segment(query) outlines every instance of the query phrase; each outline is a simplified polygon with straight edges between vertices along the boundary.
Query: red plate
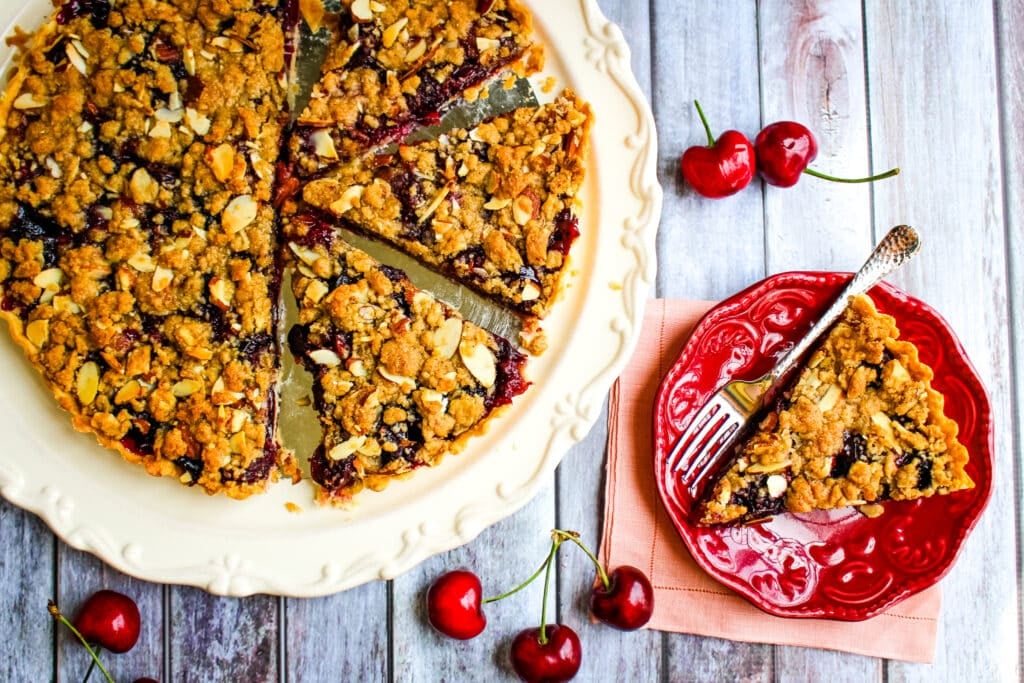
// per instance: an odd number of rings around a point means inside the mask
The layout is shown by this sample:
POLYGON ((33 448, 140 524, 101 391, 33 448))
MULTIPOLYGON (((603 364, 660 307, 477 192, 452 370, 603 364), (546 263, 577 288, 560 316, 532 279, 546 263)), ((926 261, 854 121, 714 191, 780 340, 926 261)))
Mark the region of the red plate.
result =
POLYGON ((921 359, 934 369, 933 387, 945 396, 945 412, 960 425, 960 438, 971 456, 966 470, 976 484, 971 490, 914 501, 886 502, 884 514, 872 520, 851 509, 780 515, 765 523, 738 527, 703 527, 689 521, 693 501, 677 475, 666 471, 665 457, 695 411, 724 383, 735 377, 749 379, 763 375, 792 343, 806 332, 851 277, 848 273, 791 272, 770 277, 713 308, 702 320, 659 388, 654 413, 656 481, 667 512, 698 566, 769 613, 791 617, 822 617, 853 621, 866 619, 938 581, 950 568, 962 544, 983 511, 991 492, 993 435, 989 402, 985 390, 964 350, 946 322, 932 308, 884 282, 869 292, 878 309, 895 317, 903 338, 916 344, 921 359))

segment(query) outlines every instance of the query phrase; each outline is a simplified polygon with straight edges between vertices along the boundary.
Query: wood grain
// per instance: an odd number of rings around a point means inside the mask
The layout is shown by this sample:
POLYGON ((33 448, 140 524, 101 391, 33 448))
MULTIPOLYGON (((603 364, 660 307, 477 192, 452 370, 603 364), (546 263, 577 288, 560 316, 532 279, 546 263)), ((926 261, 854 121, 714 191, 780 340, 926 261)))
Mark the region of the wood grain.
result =
MULTIPOLYGON (((989 391, 995 424, 1008 425, 1011 385, 1007 273, 1000 155, 997 145, 976 143, 1000 138, 992 9, 975 3, 946 3, 941 13, 932 12, 926 2, 869 3, 866 10, 873 156, 899 159, 904 171, 899 183, 883 183, 875 186, 875 222, 905 221, 921 229, 925 245, 919 257, 894 280, 944 313, 967 350, 989 391)), ((889 681, 926 681, 1003 680, 1015 657, 992 632, 1016 623, 1017 544, 1013 526, 1004 522, 1015 515, 1013 478, 997 474, 990 506, 943 584, 945 599, 941 616, 941 638, 934 665, 889 664, 889 681)), ((995 443, 995 472, 1013 472, 1014 451, 1010 430, 998 428, 995 443)))

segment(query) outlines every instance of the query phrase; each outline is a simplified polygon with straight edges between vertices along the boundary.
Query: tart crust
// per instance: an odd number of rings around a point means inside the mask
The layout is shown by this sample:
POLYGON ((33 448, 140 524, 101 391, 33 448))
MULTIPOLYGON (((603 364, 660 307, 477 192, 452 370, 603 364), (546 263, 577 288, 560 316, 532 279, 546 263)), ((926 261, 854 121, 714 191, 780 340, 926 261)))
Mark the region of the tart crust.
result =
POLYGON ((879 313, 868 296, 852 297, 847 311, 813 355, 783 399, 767 415, 722 476, 710 488, 698 511, 701 524, 729 524, 750 522, 777 514, 854 506, 871 516, 883 513, 881 502, 947 494, 974 486, 965 469, 969 453, 957 439, 958 425, 944 414, 943 397, 931 387, 932 370, 919 360, 915 345, 901 340, 893 317, 879 313))

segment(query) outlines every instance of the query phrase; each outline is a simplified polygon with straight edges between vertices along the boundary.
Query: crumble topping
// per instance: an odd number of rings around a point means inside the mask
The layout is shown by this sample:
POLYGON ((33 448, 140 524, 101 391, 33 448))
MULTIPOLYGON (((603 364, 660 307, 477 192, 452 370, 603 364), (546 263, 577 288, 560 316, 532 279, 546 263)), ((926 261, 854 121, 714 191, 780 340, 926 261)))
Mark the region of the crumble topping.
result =
POLYGON ((420 467, 436 465, 446 453, 457 453, 470 435, 481 432, 490 416, 529 386, 522 376, 526 359, 505 340, 461 318, 456 311, 413 286, 401 271, 378 263, 367 254, 348 245, 316 216, 304 214, 292 218, 285 231, 294 268, 292 289, 299 306, 299 323, 288 333, 291 352, 314 375, 314 402, 323 430, 323 442, 311 458, 312 477, 320 486, 318 495, 321 501, 344 504, 364 487, 377 490, 420 467))
POLYGON ((41 372, 77 426, 155 474, 177 476, 184 483, 239 498, 263 490, 268 480, 297 473, 291 456, 276 441, 276 302, 280 276, 275 257, 274 212, 269 204, 282 128, 283 90, 277 78, 284 66, 283 37, 275 1, 181 0, 173 4, 131 0, 116 3, 71 1, 62 6, 25 49, 0 107, 0 284, 3 313, 15 338, 41 372))
POLYGON ((473 129, 454 129, 434 141, 399 146, 395 154, 369 154, 306 184, 301 197, 312 206, 344 219, 357 230, 381 237, 421 261, 521 313, 539 317, 546 315, 559 291, 571 245, 579 233, 574 199, 582 183, 591 116, 589 106, 568 90, 553 103, 537 108, 522 108, 479 124, 473 129))
POLYGON ((531 49, 532 16, 517 0, 450 0, 444 3, 433 0, 343 0, 338 29, 340 39, 333 44, 321 69, 322 77, 313 89, 309 103, 298 119, 298 134, 292 138, 292 156, 300 175, 312 173, 373 147, 404 137, 415 124, 434 121, 451 100, 506 68, 514 68, 524 75, 540 69, 542 51, 531 49))
POLYGON ((852 297, 848 310, 813 355, 782 402, 764 418, 754 435, 741 447, 737 457, 700 506, 702 524, 749 522, 783 512, 797 512, 860 505, 870 517, 881 513, 880 501, 905 500, 950 493, 974 486, 964 469, 969 455, 957 438, 958 426, 943 413, 943 397, 931 387, 932 369, 919 361, 916 346, 901 340, 893 317, 879 313, 868 296, 852 297))

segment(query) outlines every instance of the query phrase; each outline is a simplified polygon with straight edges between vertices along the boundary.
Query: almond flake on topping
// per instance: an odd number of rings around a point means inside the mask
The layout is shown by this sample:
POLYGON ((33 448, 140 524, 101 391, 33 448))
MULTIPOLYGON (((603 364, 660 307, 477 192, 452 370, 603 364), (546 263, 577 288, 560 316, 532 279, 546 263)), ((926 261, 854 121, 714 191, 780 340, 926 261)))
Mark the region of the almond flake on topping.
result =
POLYGON ((405 388, 406 387, 415 387, 415 380, 409 377, 392 373, 386 369, 383 365, 377 367, 378 372, 386 379, 405 388))
POLYGON ((130 402, 140 397, 143 392, 142 387, 138 380, 132 379, 127 382, 117 393, 114 399, 114 403, 118 405, 122 405, 130 402))
POLYGON ((185 398, 201 390, 203 386, 202 382, 194 379, 183 379, 175 383, 172 387, 172 394, 178 398, 185 398))
POLYGON ((97 364, 92 361, 88 361, 80 367, 77 374, 76 387, 77 398, 82 405, 87 405, 91 404, 97 395, 99 384, 99 370, 97 364))
POLYGON ((172 270, 164 268, 160 266, 156 266, 153 272, 152 283, 152 290, 159 293, 167 289, 173 281, 174 273, 172 270))
POLYGON ((312 303, 317 303, 323 299, 329 292, 329 288, 323 282, 318 279, 315 279, 310 282, 305 291, 305 295, 312 303))
POLYGON ((479 343, 470 345, 463 342, 459 348, 461 358, 466 367, 475 378, 486 388, 491 388, 495 383, 497 374, 495 358, 492 352, 484 345, 479 343))
POLYGON ((87 76, 87 66, 82 54, 69 42, 65 44, 65 52, 70 62, 83 76, 87 76))
POLYGON ((501 44, 499 40, 482 37, 477 37, 476 40, 477 49, 482 52, 499 48, 501 44))
POLYGON ((448 196, 451 190, 451 185, 446 183, 435 195, 430 202, 422 211, 418 216, 418 222, 422 223, 427 220, 430 216, 434 214, 448 196))
POLYGON ((13 103, 13 108, 20 110, 39 108, 46 106, 48 102, 45 98, 41 99, 30 93, 24 93, 16 98, 13 103))
POLYGON ((411 63, 416 61, 423 57, 426 52, 427 44, 425 40, 419 37, 415 42, 408 50, 405 57, 406 62, 411 63))
POLYGON ((26 327, 25 332, 26 336, 33 345, 39 349, 46 345, 49 338, 49 321, 46 319, 38 319, 29 323, 26 327))
POLYGON ((222 310, 229 310, 233 297, 233 292, 228 281, 218 276, 214 276, 209 283, 209 288, 211 300, 216 306, 222 310))
POLYGON ((152 272, 156 269, 156 265, 153 259, 148 253, 138 252, 129 258, 127 262, 131 267, 140 272, 152 272))
POLYGON ((154 117, 159 121, 170 123, 179 123, 185 118, 185 111, 179 108, 177 109, 161 108, 154 111, 154 117))
POLYGON ((145 168, 137 168, 132 175, 129 183, 129 187, 133 200, 139 204, 148 204, 154 202, 157 198, 160 187, 145 168))
POLYGON ((258 205, 251 195, 240 195, 231 200, 223 212, 221 221, 224 228, 229 234, 234 234, 247 227, 256 219, 258 211, 258 205))
POLYGON ((346 361, 346 369, 354 376, 360 378, 365 377, 369 374, 362 360, 355 358, 351 358, 346 361))
POLYGON ((493 197, 483 205, 483 208, 488 210, 495 211, 500 210, 508 206, 513 201, 509 198, 500 198, 493 197))
POLYGON ((360 205, 361 199, 366 187, 359 185, 352 185, 345 190, 339 199, 333 202, 330 206, 331 211, 337 215, 340 216, 355 207, 360 205))
POLYGON ((234 167, 235 155, 234 147, 228 143, 223 143, 211 151, 211 167, 217 180, 223 183, 227 181, 231 176, 234 167))
POLYGON ((443 358, 449 358, 453 356, 458 349, 461 340, 463 328, 463 322, 460 318, 450 317, 443 322, 434 333, 435 352, 443 358))
POLYGON ((341 360, 337 353, 329 349, 318 349, 309 353, 308 355, 311 360, 319 365, 327 367, 335 367, 341 364, 341 360))
POLYGON ((162 138, 166 139, 171 137, 171 128, 169 123, 165 121, 157 121, 151 128, 149 131, 148 136, 152 138, 162 138))
MULTIPOLYGON (((317 252, 302 245, 300 245, 294 242, 288 242, 289 249, 306 265, 311 266, 317 262, 320 258, 320 256, 317 252)), ((308 272, 307 277, 316 277, 315 274, 309 273, 308 272)))
POLYGON ((337 152, 332 136, 329 131, 325 129, 320 129, 310 135, 310 140, 313 145, 315 154, 321 158, 330 159, 339 159, 337 152))
POLYGON ((362 23, 366 23, 373 20, 373 12, 370 0, 354 0, 350 7, 351 14, 355 20, 362 23))
POLYGON ((382 44, 384 48, 389 48, 393 46, 402 30, 406 27, 409 21, 407 17, 402 17, 393 23, 385 29, 382 35, 382 44))
POLYGON ((521 295, 522 301, 532 301, 538 299, 541 293, 540 289, 536 284, 531 281, 527 281, 524 286, 521 295))
POLYGON ((514 201, 512 205, 514 219, 517 224, 522 226, 527 224, 533 216, 534 208, 534 201, 530 196, 524 193, 518 196, 514 201))
POLYGON ((328 451, 328 457, 333 460, 337 461, 342 460, 350 456, 365 445, 367 436, 362 435, 351 437, 345 441, 335 446, 328 451))
POLYGON ((185 121, 192 130, 198 135, 205 135, 209 132, 211 125, 211 120, 207 117, 199 113, 194 108, 186 108, 185 113, 185 121))
POLYGON ((58 290, 64 279, 64 273, 59 267, 53 267, 42 271, 34 277, 33 282, 36 286, 40 287, 46 290, 58 290))

